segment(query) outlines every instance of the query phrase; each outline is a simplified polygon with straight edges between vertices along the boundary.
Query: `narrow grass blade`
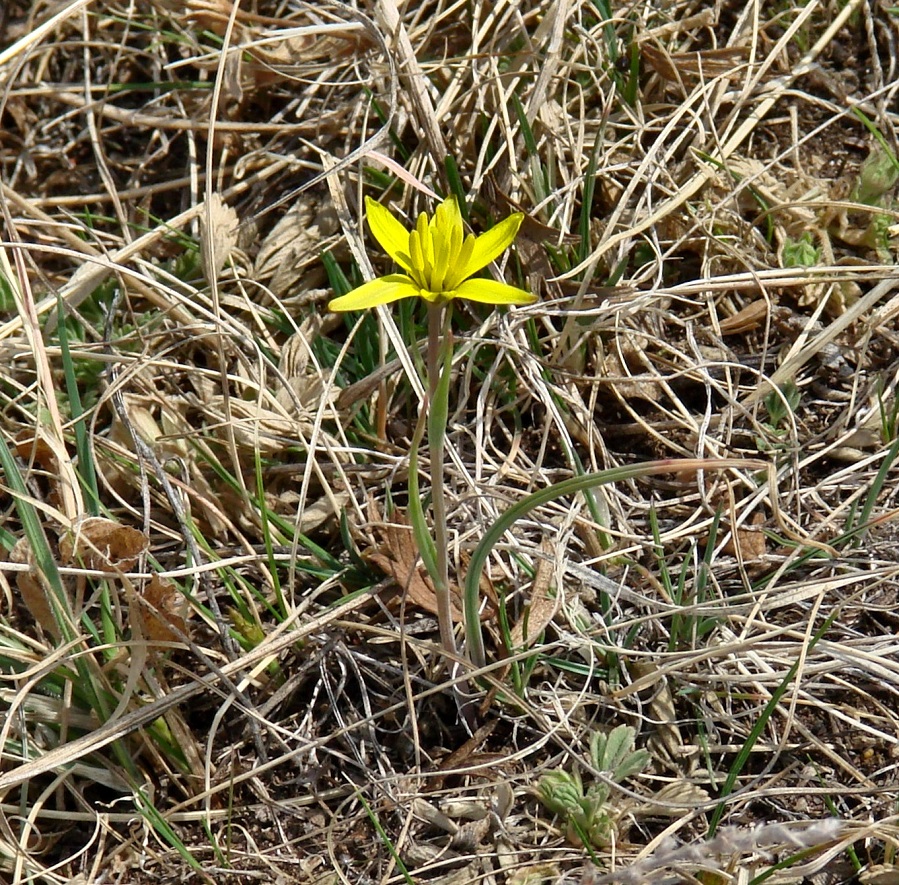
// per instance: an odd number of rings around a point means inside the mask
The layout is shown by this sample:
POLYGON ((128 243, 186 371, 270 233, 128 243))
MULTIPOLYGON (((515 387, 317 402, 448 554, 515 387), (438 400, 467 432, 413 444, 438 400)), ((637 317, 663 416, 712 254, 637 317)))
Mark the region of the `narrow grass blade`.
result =
POLYGON ((33 505, 17 464, 5 441, 0 436, 0 465, 3 469, 6 484, 15 499, 16 510, 22 525, 23 531, 33 554, 36 567, 46 581, 50 591, 50 600, 62 638, 66 643, 74 642, 78 632, 73 621, 56 560, 51 549, 37 510, 33 505))
POLYGON ((455 158, 448 154, 444 161, 445 170, 451 193, 455 195, 460 212, 465 222, 469 222, 469 214, 465 191, 455 158))
MULTIPOLYGON (((721 800, 714 810, 710 820, 707 838, 711 839, 716 832, 724 813, 726 805, 726 797, 731 794, 739 776, 750 756, 755 745, 784 695, 798 672, 802 659, 798 659, 791 667, 765 706, 736 757, 721 788, 720 794, 721 800)), ((822 625, 809 642, 809 652, 819 642, 840 612, 836 610, 827 617, 822 625)))
MULTIPOLYGON (((891 469, 899 455, 899 437, 897 437, 890 446, 872 482, 863 506, 858 516, 858 520, 852 525, 847 525, 847 531, 851 531, 856 527, 863 530, 870 519, 880 493, 891 469)), ((857 535, 860 540, 863 536, 864 530, 857 535)))
POLYGON ((415 885, 415 881, 411 876, 409 872, 392 841, 375 813, 360 791, 356 790, 356 795, 365 810, 368 817, 382 842, 388 850, 393 858, 404 880, 410 885, 415 885))
POLYGON ((484 667, 486 662, 479 616, 480 600, 480 579, 490 553, 502 537, 515 523, 536 508, 557 499, 611 483, 664 473, 739 468, 754 470, 767 469, 767 462, 747 459, 668 459, 624 466, 574 477, 552 485, 531 494, 508 509, 488 530, 473 552, 464 584, 463 601, 467 650, 470 659, 476 667, 484 667))
MULTIPOLYGON (((88 505, 91 515, 99 515, 99 494, 97 486, 97 477, 89 439, 86 417, 81 400, 65 322, 61 320, 57 330, 68 398, 72 417, 78 463, 78 475, 87 494, 88 505)), ((57 310, 60 317, 65 317, 63 300, 59 296, 57 310)))

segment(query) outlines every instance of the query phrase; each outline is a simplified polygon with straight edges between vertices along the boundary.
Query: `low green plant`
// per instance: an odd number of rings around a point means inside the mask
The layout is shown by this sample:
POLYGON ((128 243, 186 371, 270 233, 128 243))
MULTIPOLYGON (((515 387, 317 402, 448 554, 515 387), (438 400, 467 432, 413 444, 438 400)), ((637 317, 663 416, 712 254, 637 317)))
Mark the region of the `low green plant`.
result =
MULTIPOLYGON (((742 746, 737 754, 719 791, 720 800, 710 817, 707 837, 712 838, 718 830, 724 816, 729 796, 734 792, 738 780, 752 753, 754 748, 769 722, 784 695, 792 684, 805 659, 805 655, 797 659, 790 668, 783 679, 773 692, 752 726, 742 746)), ((809 640, 805 652, 809 655, 841 613, 838 607, 826 617, 821 626, 809 640)))
POLYGON ((782 255, 782 263, 784 268, 795 267, 812 267, 821 263, 822 249, 814 244, 811 233, 805 232, 797 239, 787 239, 783 246, 782 255))
POLYGON ((702 560, 697 563, 696 548, 684 556, 675 582, 665 555, 656 510, 652 507, 649 516, 660 580, 668 596, 676 604, 671 619, 668 647, 670 651, 695 648, 706 643, 706 637, 719 625, 719 619, 696 613, 696 609, 709 601, 709 589, 712 559, 717 542, 721 516, 720 510, 716 512, 709 529, 702 560))
POLYGON ((873 149, 862 165, 851 195, 851 200, 885 211, 873 213, 861 239, 885 261, 889 261, 891 257, 891 227, 895 219, 892 212, 894 208, 893 191, 899 179, 899 172, 895 155, 885 146, 873 149))
POLYGON ((565 819, 568 838, 572 841, 580 841, 586 846, 601 847, 611 842, 617 816, 611 798, 613 786, 643 771, 650 761, 650 754, 644 749, 635 749, 635 728, 620 724, 609 733, 595 731, 590 740, 590 763, 592 768, 603 775, 602 779, 597 778, 585 788, 579 771, 568 772, 562 769, 551 771, 541 777, 537 788, 540 800, 547 809, 565 819))
POLYGON ((801 399, 801 391, 794 381, 788 380, 783 383, 776 389, 767 394, 764 399, 764 405, 767 412, 767 420, 763 421, 762 425, 768 433, 764 436, 759 436, 755 439, 760 452, 780 450, 784 447, 789 432, 791 416, 795 414, 801 399))

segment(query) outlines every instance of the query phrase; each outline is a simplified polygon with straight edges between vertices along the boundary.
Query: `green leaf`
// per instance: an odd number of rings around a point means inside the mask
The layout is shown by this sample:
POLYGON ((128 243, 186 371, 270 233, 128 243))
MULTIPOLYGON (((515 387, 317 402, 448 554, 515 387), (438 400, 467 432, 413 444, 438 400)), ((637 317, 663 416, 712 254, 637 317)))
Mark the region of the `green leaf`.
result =
POLYGON ((573 816, 582 813, 584 800, 583 785, 580 777, 576 772, 571 774, 561 770, 556 770, 549 772, 541 777, 537 787, 541 802, 553 813, 568 816, 573 816))
POLYGON ((642 771, 650 761, 650 754, 645 750, 634 750, 635 732, 633 727, 626 725, 619 725, 609 733, 595 732, 591 738, 591 757, 594 767, 603 772, 607 772, 613 781, 618 782, 642 771))
POLYGON ((479 615, 480 578, 493 547, 505 533, 521 518, 537 507, 554 500, 614 482, 671 472, 687 470, 714 470, 735 467, 764 470, 768 466, 766 462, 749 459, 668 459, 618 467, 574 477, 534 492, 507 509, 484 534, 471 556, 464 584, 463 603, 467 652, 472 662, 479 667, 485 666, 486 659, 479 615))

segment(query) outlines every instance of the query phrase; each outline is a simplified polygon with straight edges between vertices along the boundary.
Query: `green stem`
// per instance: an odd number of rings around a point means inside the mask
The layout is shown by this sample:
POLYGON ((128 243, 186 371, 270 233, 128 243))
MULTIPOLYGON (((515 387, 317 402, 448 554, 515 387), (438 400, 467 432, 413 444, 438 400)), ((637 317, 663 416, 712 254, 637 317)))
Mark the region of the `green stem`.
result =
POLYGON ((409 484, 409 498, 408 511, 413 530, 414 539, 428 575, 433 576, 438 574, 436 551, 433 539, 429 531, 424 511, 418 478, 418 456, 426 425, 426 404, 416 424, 410 447, 409 484))
POLYGON ((448 419, 448 406, 453 344, 451 328, 451 304, 429 304, 429 318, 427 364, 429 385, 428 438, 431 478, 431 493, 433 513, 433 534, 436 551, 436 574, 431 575, 435 585, 441 643, 445 651, 453 657, 457 654, 454 632, 448 566, 448 544, 444 476, 445 436, 448 419))

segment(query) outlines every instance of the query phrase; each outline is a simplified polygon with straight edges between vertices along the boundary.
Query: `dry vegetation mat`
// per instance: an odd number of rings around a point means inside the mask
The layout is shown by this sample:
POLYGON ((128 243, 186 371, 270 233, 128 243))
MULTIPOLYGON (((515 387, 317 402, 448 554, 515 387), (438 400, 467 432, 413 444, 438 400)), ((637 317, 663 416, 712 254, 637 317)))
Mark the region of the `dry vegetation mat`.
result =
POLYGON ((619 2, 615 0, 318 1, 282 0, 8 0, 0 6, 0 828, 2 882, 572 883, 894 883, 899 881, 899 559, 896 532, 899 358, 896 189, 899 10, 884 0, 619 2), (334 314, 328 302, 397 269, 366 222, 367 197, 408 229, 443 202, 490 245, 522 215, 514 245, 473 277, 538 297, 512 307, 454 300, 444 452, 422 444, 433 340, 422 298, 334 314), (444 520, 445 596, 429 571, 428 528, 444 520))

